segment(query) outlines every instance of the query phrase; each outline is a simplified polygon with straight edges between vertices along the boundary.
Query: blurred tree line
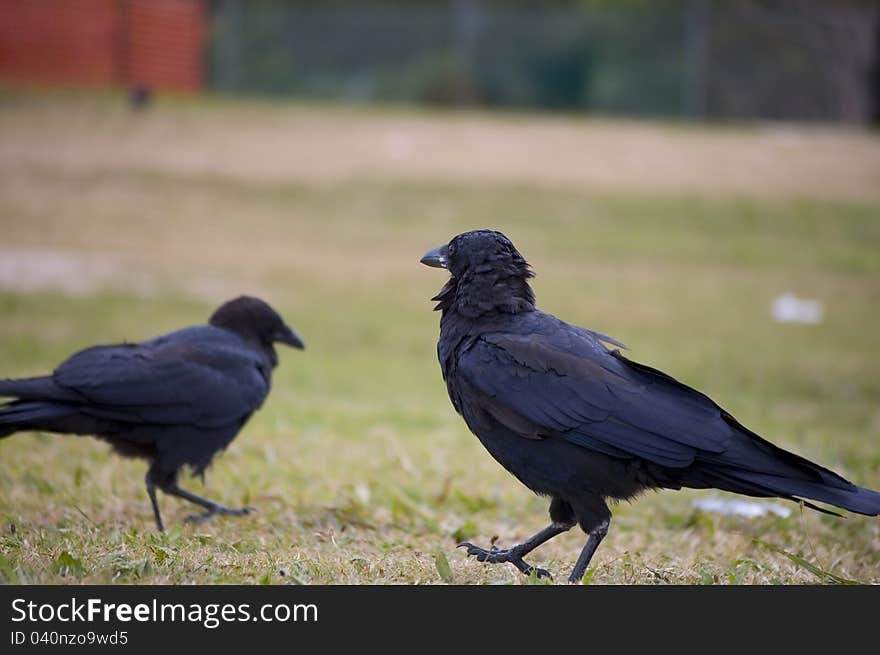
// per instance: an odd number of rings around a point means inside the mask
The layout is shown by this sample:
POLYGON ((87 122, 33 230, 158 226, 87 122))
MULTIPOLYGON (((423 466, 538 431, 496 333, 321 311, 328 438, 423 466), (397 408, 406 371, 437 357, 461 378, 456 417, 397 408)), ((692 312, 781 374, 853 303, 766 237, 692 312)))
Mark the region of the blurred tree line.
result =
POLYGON ((383 0, 212 0, 210 86, 219 91, 293 95, 363 102, 373 101, 537 108, 622 114, 699 118, 748 119, 760 118, 862 122, 880 119, 880 2, 865 0, 647 0, 383 0))

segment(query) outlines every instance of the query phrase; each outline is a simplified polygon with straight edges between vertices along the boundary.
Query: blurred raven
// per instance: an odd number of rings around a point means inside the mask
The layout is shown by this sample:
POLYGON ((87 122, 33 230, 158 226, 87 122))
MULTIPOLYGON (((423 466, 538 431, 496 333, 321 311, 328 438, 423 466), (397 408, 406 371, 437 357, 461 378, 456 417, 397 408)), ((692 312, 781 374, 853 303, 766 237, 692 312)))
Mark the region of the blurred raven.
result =
POLYGON ((459 544, 480 561, 510 563, 526 574, 550 575, 525 563, 523 557, 541 544, 579 524, 588 537, 568 581, 580 582, 612 519, 606 500, 632 499, 647 489, 713 488, 758 497, 781 497, 832 514, 802 499, 815 500, 866 515, 880 515, 880 493, 856 486, 829 470, 778 447, 746 428, 708 397, 657 370, 632 361, 603 344, 626 347, 609 336, 569 324, 536 309, 529 280, 534 273, 512 243, 500 232, 481 230, 458 235, 447 244, 424 254, 422 264, 449 269, 451 277, 435 299, 441 314, 438 354, 442 372, 453 406, 492 456, 532 491, 550 497, 551 525, 511 549, 483 549, 468 543, 459 544))
POLYGON ((249 509, 231 509, 180 488, 177 483, 179 472, 186 464, 198 475, 202 475, 216 453, 227 447, 268 394, 272 371, 279 361, 273 343, 282 343, 302 350, 304 342, 265 301, 243 295, 220 306, 211 317, 208 325, 188 327, 138 344, 97 345, 74 354, 48 376, 22 379, 0 380, 0 395, 16 399, 0 407, 0 438, 22 430, 92 435, 108 442, 119 455, 145 458, 150 464, 145 481, 159 531, 164 530, 155 492, 156 488, 205 508, 206 513, 192 518, 203 519, 215 514, 244 515, 249 509))

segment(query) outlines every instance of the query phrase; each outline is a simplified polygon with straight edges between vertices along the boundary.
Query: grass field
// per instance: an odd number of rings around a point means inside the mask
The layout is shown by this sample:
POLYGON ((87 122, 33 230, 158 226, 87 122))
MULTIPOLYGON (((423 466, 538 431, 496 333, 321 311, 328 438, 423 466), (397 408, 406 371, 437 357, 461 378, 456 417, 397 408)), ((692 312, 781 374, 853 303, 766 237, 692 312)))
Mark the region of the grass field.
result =
MULTIPOLYGON (((533 496, 494 462, 451 409, 435 358, 438 318, 429 299, 444 282, 444 274, 418 265, 420 255, 462 230, 488 226, 507 232, 534 266, 539 307, 568 320, 609 333, 629 344, 633 358, 660 368, 710 394, 748 427, 865 485, 880 489, 880 137, 859 131, 770 126, 717 128, 520 115, 451 114, 227 101, 164 101, 142 116, 129 113, 112 97, 18 94, 0 94, 0 377, 45 373, 70 353, 93 343, 140 339, 205 319, 220 301, 246 291, 267 298, 306 339, 306 352, 283 351, 269 400, 202 481, 185 480, 193 490, 232 505, 253 504, 257 514, 194 526, 181 523, 192 508, 160 495, 169 532, 157 535, 143 484, 144 463, 117 458, 95 439, 21 433, 0 443, 0 581, 28 583, 527 583, 512 567, 481 565, 454 548, 457 541, 514 543, 547 524, 546 500, 533 496), (823 301, 827 315, 819 325, 778 324, 769 317, 772 299, 787 291, 823 301)), ((616 508, 611 531, 593 561, 592 583, 773 583, 880 582, 880 520, 855 516, 839 519, 792 507, 792 516, 747 519, 696 511, 691 502, 720 492, 657 492, 616 508)), ((530 560, 564 581, 585 538, 575 530, 536 550, 530 560)))

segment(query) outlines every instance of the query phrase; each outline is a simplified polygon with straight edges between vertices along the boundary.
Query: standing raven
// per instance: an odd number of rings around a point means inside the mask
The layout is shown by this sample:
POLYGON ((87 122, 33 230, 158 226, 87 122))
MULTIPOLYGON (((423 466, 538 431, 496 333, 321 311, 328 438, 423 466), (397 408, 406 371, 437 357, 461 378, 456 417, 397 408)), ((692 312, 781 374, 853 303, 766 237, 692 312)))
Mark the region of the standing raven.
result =
POLYGON ((164 531, 155 491, 156 487, 205 508, 206 513, 192 518, 200 520, 215 514, 241 515, 249 513, 249 508, 231 509, 178 487, 177 478, 185 464, 201 476, 217 452, 227 447, 269 393, 272 369, 279 363, 273 343, 283 343, 302 350, 303 341, 268 304, 258 298, 242 296, 222 304, 212 315, 208 325, 192 326, 137 344, 98 345, 81 351, 68 358, 49 376, 21 379, 0 380, 0 395, 16 399, 0 407, 0 439, 22 429, 95 436, 108 442, 119 455, 145 458, 150 464, 145 481, 159 531, 164 531))
POLYGON ((607 532, 612 518, 606 500, 632 499, 647 489, 713 488, 758 497, 778 497, 799 502, 823 512, 832 513, 802 499, 811 499, 870 516, 880 514, 880 493, 857 486, 825 468, 778 447, 749 430, 708 397, 658 370, 630 360, 603 344, 626 347, 609 336, 569 324, 536 309, 529 280, 533 275, 527 262, 505 235, 488 229, 456 235, 448 244, 425 253, 422 264, 449 269, 450 279, 434 299, 441 314, 438 358, 452 404, 487 450, 504 467, 534 492, 550 497, 551 525, 521 543, 505 550, 459 544, 480 561, 510 563, 526 574, 550 575, 526 563, 523 557, 541 544, 579 524, 588 537, 568 581, 580 582, 594 553, 607 532))

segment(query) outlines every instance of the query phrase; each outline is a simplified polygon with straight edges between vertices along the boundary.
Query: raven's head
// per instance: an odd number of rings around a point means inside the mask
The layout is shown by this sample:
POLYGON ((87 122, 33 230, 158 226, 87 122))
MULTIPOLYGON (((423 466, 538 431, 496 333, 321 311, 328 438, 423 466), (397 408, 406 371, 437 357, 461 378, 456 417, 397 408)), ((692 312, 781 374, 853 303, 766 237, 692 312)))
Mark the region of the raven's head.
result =
POLYGON ((255 342, 271 350, 274 343, 282 343, 295 348, 304 349, 304 344, 297 332, 287 325, 281 317, 270 305, 258 298, 250 296, 240 296, 221 305, 212 315, 209 320, 210 325, 229 330, 250 341, 255 342))
POLYGON ((429 251, 422 258, 420 262, 428 266, 448 269, 451 275, 449 282, 433 300, 440 301, 436 309, 444 310, 454 307, 461 313, 474 316, 493 310, 510 313, 534 309, 534 296, 527 280, 534 276, 528 263, 508 238, 502 233, 491 230, 476 230, 457 235, 449 243, 429 251))

